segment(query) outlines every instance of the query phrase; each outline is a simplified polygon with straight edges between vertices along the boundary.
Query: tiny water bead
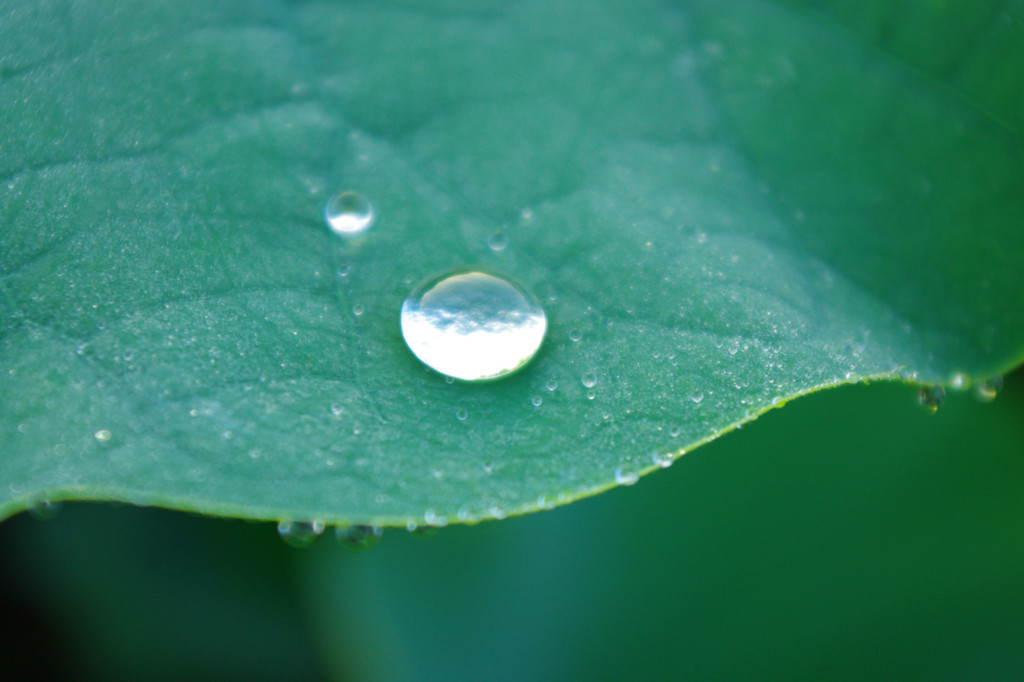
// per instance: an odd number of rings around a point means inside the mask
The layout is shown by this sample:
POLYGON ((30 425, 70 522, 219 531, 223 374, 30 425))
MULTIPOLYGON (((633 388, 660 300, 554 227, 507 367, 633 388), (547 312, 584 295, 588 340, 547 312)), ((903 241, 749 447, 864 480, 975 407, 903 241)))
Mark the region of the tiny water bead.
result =
POLYGON ((941 386, 935 385, 921 388, 918 394, 918 398, 919 402, 924 408, 930 412, 936 412, 943 403, 945 399, 945 389, 941 386))
POLYGON ((585 373, 581 378, 581 382, 584 387, 589 388, 593 388, 597 383, 597 376, 593 373, 585 373))
POLYGON ((345 236, 351 236, 362 233, 371 227, 375 219, 373 208, 368 199, 361 194, 351 191, 344 191, 333 196, 325 205, 324 214, 328 227, 337 234, 345 236))
POLYGON ((499 231, 492 234, 488 239, 487 244, 490 249, 495 252, 502 252, 508 245, 508 236, 504 233, 499 231))
POLYGON ((335 534, 338 541, 344 548, 350 551, 357 552, 364 551, 376 545, 383 535, 383 528, 377 526, 361 525, 355 525, 351 526, 340 526, 335 528, 335 534))
POLYGON ((639 478, 639 473, 626 471, 623 467, 618 467, 614 473, 615 481, 617 484, 625 486, 631 486, 638 482, 639 478))
POLYGON ((324 531, 325 525, 323 521, 301 522, 283 520, 278 523, 277 529, 280 536, 286 543, 294 547, 301 548, 312 546, 324 531))
POLYGON ((475 269, 464 268, 435 275, 421 284, 406 298, 401 310, 401 329, 406 344, 416 357, 429 367, 445 375, 466 381, 480 381, 499 378, 515 371, 527 363, 539 349, 547 329, 546 315, 536 298, 522 287, 501 276, 475 269))

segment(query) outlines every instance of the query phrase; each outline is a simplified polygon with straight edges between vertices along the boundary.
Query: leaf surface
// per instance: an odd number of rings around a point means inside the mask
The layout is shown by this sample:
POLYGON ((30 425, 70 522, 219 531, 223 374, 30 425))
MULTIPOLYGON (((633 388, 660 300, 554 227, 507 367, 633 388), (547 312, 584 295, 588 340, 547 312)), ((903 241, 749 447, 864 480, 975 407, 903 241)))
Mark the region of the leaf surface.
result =
POLYGON ((227 515, 393 525, 468 522, 542 509, 627 482, 794 396, 842 383, 885 377, 940 384, 992 375, 1019 363, 1024 349, 1024 197, 1018 77, 1024 69, 1020 2, 984 16, 959 6, 867 12, 826 4, 738 1, 673 4, 618 2, 430 3, 6 3, 0 36, 0 153, 1 401, 0 511, 9 515, 43 498, 112 499, 227 515), (536 292, 548 313, 549 335, 533 363, 507 379, 485 384, 449 383, 414 359, 402 341, 397 312, 412 287, 440 270, 475 264, 506 273, 536 292), (367 235, 345 240, 327 231, 321 214, 327 197, 345 188, 368 196, 379 218, 367 235), (959 37, 933 56, 927 47, 949 32, 959 37))

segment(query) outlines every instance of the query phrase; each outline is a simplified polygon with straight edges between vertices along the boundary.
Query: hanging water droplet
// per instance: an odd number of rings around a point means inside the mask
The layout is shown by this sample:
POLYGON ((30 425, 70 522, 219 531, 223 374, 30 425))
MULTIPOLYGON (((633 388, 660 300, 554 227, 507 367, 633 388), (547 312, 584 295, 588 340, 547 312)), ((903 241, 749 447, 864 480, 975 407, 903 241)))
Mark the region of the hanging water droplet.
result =
POLYGON ((936 412, 945 400, 945 389, 941 386, 935 385, 921 388, 918 395, 918 399, 921 405, 930 412, 936 412))
POLYGON ((335 536, 339 543, 346 549, 350 551, 357 552, 364 551, 374 546, 379 541, 383 534, 383 528, 375 526, 363 525, 355 525, 353 526, 340 526, 335 528, 335 536))
POLYGON ((28 513, 34 518, 38 520, 50 520, 56 517, 64 504, 59 501, 40 500, 27 509, 28 513))
POLYGON ((364 232, 371 227, 375 219, 373 208, 368 199, 358 192, 346 191, 335 195, 325 205, 324 214, 327 224, 332 231, 339 235, 350 236, 364 232))
POLYGON ((411 521, 407 526, 407 529, 410 534, 417 537, 424 538, 430 537, 436 534, 441 528, 434 526, 421 526, 411 521))
POLYGON ((995 399, 1004 386, 1004 380, 1002 376, 996 376, 987 380, 979 382, 975 388, 975 394, 978 399, 984 402, 990 402, 995 399))
POLYGON ((615 471, 614 476, 617 484, 626 486, 630 486, 636 483, 639 479, 639 475, 635 472, 628 472, 624 470, 624 468, 620 466, 615 471))
POLYGON ((487 244, 490 249, 495 252, 501 252, 508 246, 508 237, 504 232, 498 231, 492 234, 488 239, 487 244))
POLYGON ((515 371, 527 363, 539 349, 547 328, 546 315, 535 297, 520 286, 499 276, 472 269, 461 269, 436 275, 418 286, 402 304, 401 327, 405 342, 418 359, 440 373, 467 381, 478 381, 499 378, 515 371))
POLYGON ((302 522, 283 520, 278 523, 277 529, 280 536, 286 543, 294 547, 303 548, 308 547, 315 543, 316 541, 324 531, 325 525, 323 521, 302 522))
POLYGON ((593 373, 585 373, 581 378, 581 382, 584 387, 589 388, 593 388, 597 383, 597 376, 593 373))

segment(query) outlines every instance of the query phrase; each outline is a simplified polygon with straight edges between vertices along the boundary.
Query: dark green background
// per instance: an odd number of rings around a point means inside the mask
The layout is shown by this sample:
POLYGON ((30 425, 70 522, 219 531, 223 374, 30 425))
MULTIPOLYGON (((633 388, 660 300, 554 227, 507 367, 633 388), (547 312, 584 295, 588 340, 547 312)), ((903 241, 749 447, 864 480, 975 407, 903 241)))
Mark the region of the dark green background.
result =
POLYGON ((5 666, 29 677, 51 675, 97 679, 411 679, 415 680, 844 679, 996 680, 1024 676, 1024 376, 1017 372, 994 404, 980 404, 968 394, 952 394, 934 416, 916 405, 915 389, 902 385, 854 386, 793 402, 639 483, 555 511, 471 527, 451 527, 426 540, 392 529, 368 554, 350 554, 328 539, 305 551, 284 546, 271 525, 209 519, 165 511, 90 504, 70 504, 51 522, 22 515, 0 525, 5 619, 19 625, 0 651, 5 666))

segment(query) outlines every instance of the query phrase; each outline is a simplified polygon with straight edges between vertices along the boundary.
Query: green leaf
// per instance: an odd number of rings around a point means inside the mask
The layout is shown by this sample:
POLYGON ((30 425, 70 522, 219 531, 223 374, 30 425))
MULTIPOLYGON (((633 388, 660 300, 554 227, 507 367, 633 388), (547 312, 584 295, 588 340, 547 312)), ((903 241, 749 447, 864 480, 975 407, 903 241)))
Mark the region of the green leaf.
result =
POLYGON ((823 387, 881 377, 942 383, 1003 372, 1024 357, 1024 173, 1021 150, 1022 3, 1008 1, 993 14, 969 5, 864 4, 862 10, 767 2, 575 3, 148 3, 140 6, 11 2, 0 9, 0 130, 1 400, 0 514, 9 515, 43 498, 113 499, 228 515, 381 524, 468 522, 547 508, 627 481, 791 398, 823 387), (511 378, 481 385, 450 383, 420 364, 402 344, 397 311, 415 283, 442 270, 470 263, 511 274, 539 295, 549 317, 549 337, 532 363, 511 378), (341 188, 365 193, 380 216, 369 234, 344 241, 323 226, 322 204, 341 188), (509 239, 500 252, 487 246, 496 231, 509 239))

